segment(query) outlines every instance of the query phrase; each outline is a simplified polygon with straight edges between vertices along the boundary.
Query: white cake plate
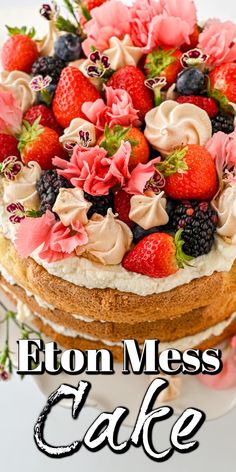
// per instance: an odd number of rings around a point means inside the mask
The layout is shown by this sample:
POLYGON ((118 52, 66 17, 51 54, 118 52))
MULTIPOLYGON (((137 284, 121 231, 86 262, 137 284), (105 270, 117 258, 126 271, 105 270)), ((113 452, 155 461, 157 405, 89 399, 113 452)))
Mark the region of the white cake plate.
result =
MULTIPOLYGON (((122 375, 122 364, 117 363, 114 365, 115 375, 90 375, 84 374, 78 375, 70 375, 62 373, 58 375, 51 375, 47 374, 31 376, 33 380, 46 398, 63 383, 70 384, 76 386, 81 379, 91 382, 92 386, 86 405, 91 406, 96 408, 100 411, 112 411, 118 406, 123 406, 128 408, 130 412, 125 421, 126 425, 133 426, 143 397, 151 381, 150 377, 146 375, 122 375)), ((182 390, 180 396, 174 400, 166 402, 174 409, 175 414, 179 414, 188 407, 194 407, 203 410, 207 416, 207 420, 211 420, 217 418, 226 414, 236 406, 236 387, 226 390, 219 391, 210 389, 201 383, 197 377, 184 375, 182 377, 182 390)), ((13 353, 13 362, 17 367, 17 341, 20 335, 18 328, 12 322, 10 333, 10 348, 13 353)), ((0 325, 0 346, 2 346, 4 341, 5 329, 4 325, 0 325)), ((1 295, 1 299, 10 309, 15 310, 15 308, 5 297, 1 295)), ((60 403, 65 407, 71 407, 71 400, 66 400, 60 403)), ((44 336, 45 343, 51 340, 45 337, 44 336)))

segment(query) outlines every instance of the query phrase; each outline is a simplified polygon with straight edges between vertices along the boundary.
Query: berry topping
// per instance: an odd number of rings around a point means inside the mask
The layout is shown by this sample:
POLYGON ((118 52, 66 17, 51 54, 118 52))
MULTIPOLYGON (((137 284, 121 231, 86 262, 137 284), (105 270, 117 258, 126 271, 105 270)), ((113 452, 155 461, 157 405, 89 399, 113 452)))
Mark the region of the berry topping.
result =
POLYGON ((88 214, 88 218, 91 218, 94 213, 100 214, 100 215, 104 216, 106 215, 109 208, 111 208, 113 212, 114 208, 113 193, 110 191, 108 195, 98 196, 100 197, 93 196, 85 192, 84 193, 84 198, 91 203, 92 203, 92 207, 89 209, 88 214))
POLYGON ((29 122, 31 126, 39 116, 40 118, 39 124, 46 127, 50 128, 57 132, 59 135, 62 133, 62 129, 58 123, 57 122, 55 117, 50 109, 44 105, 35 105, 28 110, 23 119, 29 122))
POLYGON ((205 86, 205 77, 203 73, 199 70, 195 68, 189 68, 184 70, 178 75, 176 83, 176 89, 179 94, 184 95, 199 95, 203 90, 205 86))
POLYGON ((218 219, 216 213, 211 206, 209 202, 188 201, 184 201, 176 206, 171 215, 172 223, 175 230, 183 229, 182 238, 184 241, 183 249, 186 254, 191 256, 196 257, 209 253, 214 243, 214 236, 218 219))
POLYGON ((33 76, 37 76, 41 74, 44 79, 48 75, 52 80, 51 84, 55 85, 58 83, 62 70, 66 67, 66 63, 59 58, 55 57, 43 56, 44 57, 40 57, 37 61, 35 61, 32 67, 32 72, 33 76))
POLYGON ((212 91, 213 95, 216 90, 222 96, 226 97, 226 99, 230 102, 236 103, 236 63, 226 63, 228 64, 223 64, 215 68, 209 75, 211 93, 212 91))
POLYGON ((3 162, 7 157, 12 156, 20 157, 20 154, 18 148, 18 142, 16 138, 10 135, 4 134, 0 134, 0 162, 3 162))
POLYGON ((70 182, 63 177, 58 175, 56 170, 46 170, 42 175, 37 184, 37 191, 39 195, 40 201, 40 209, 43 214, 47 210, 51 211, 53 207, 58 195, 61 188, 72 188, 70 182))
POLYGON ((78 117, 87 119, 82 110, 82 105, 86 102, 93 102, 99 98, 100 98, 100 94, 89 80, 89 79, 85 77, 81 71, 75 67, 66 67, 62 72, 55 95, 53 102, 53 110, 57 120, 64 128, 68 127, 73 119, 78 117))
POLYGON ((156 167, 166 179, 166 184, 164 188, 166 195, 177 200, 191 199, 204 200, 211 200, 216 194, 218 187, 218 182, 215 164, 211 155, 204 147, 191 144, 183 148, 175 151, 164 160, 156 164, 156 167))
POLYGON ((32 65, 38 57, 38 51, 37 46, 33 39, 27 35, 23 34, 17 34, 10 37, 4 44, 2 48, 1 57, 2 65, 5 70, 9 71, 13 71, 17 70, 29 73, 31 70, 32 65))
POLYGON ((147 276, 157 278, 167 277, 177 272, 179 268, 184 266, 184 263, 192 259, 191 257, 184 254, 182 249, 184 242, 181 238, 182 229, 176 233, 175 238, 166 233, 160 233, 160 232, 148 235, 137 244, 124 258, 122 264, 125 269, 134 272, 140 273, 147 276))
POLYGON ((63 61, 67 62, 74 61, 80 58, 81 52, 82 51, 81 46, 81 42, 80 37, 74 34, 70 33, 69 33, 59 37, 54 44, 54 47, 55 55, 63 61))
POLYGON ((220 114, 211 120, 212 124, 212 130, 213 134, 218 132, 221 131, 225 133, 225 134, 229 134, 233 132, 234 130, 234 116, 232 115, 222 115, 220 114))
POLYGON ((177 102, 181 104, 186 103, 194 104, 195 105, 201 108, 207 112, 210 118, 215 118, 219 111, 219 108, 216 101, 212 98, 205 97, 199 96, 194 96, 189 95, 191 96, 182 96, 178 97, 177 102))
POLYGON ((56 156, 63 158, 67 157, 65 151, 59 140, 59 135, 53 130, 47 127, 44 127, 39 124, 41 116, 39 116, 32 126, 25 120, 20 137, 19 144, 19 149, 21 154, 22 160, 26 165, 31 161, 36 161, 44 170, 53 168, 52 159, 56 156))
POLYGON ((130 202, 132 195, 129 194, 122 190, 120 190, 115 193, 114 198, 114 205, 115 213, 117 213, 119 219, 127 224, 127 225, 132 226, 133 224, 129 217, 130 209, 130 202))
POLYGON ((159 227, 158 226, 150 228, 151 229, 146 230, 144 229, 140 226, 136 224, 132 227, 133 237, 134 243, 136 244, 147 236, 154 233, 166 232, 170 229, 169 228, 167 225, 159 227))

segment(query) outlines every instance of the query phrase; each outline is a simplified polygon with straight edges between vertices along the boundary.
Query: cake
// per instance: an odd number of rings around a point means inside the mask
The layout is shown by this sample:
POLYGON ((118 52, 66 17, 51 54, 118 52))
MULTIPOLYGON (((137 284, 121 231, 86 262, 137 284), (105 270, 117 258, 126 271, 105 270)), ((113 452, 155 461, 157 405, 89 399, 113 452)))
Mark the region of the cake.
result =
POLYGON ((8 28, 9 36, 1 49, 2 69, 0 73, 0 279, 1 289, 17 307, 19 319, 33 323, 41 332, 64 348, 97 349, 109 347, 117 361, 122 360, 122 339, 136 339, 141 347, 146 339, 160 339, 160 350, 169 347, 181 349, 211 347, 236 334, 236 135, 234 118, 236 107, 236 25, 230 21, 208 20, 203 27, 198 26, 195 6, 192 0, 160 1, 137 0, 130 8, 116 0, 97 0, 74 10, 74 20, 64 21, 56 4, 44 4, 40 11, 48 25, 48 34, 42 39, 35 38, 33 29, 8 28))

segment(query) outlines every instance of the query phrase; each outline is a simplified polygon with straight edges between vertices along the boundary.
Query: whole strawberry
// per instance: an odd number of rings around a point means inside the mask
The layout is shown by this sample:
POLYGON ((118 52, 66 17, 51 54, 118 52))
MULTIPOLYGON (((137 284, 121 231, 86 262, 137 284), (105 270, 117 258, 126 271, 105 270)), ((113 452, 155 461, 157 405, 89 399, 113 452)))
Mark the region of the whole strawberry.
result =
POLYGON ((219 111, 219 108, 216 101, 212 98, 211 98, 200 96, 188 95, 190 96, 181 96, 177 98, 177 102, 181 104, 185 103, 189 103, 197 106, 201 108, 208 113, 209 117, 213 118, 217 116, 219 111))
POLYGON ((39 124, 40 116, 32 126, 27 122, 25 120, 19 142, 19 148, 21 155, 22 161, 27 165, 31 161, 36 161, 41 167, 44 170, 53 169, 52 159, 56 156, 63 158, 66 158, 66 154, 62 146, 59 141, 59 135, 55 131, 47 127, 43 127, 39 124))
POLYGON ((132 195, 127 193, 123 190, 118 190, 114 195, 114 205, 115 213, 117 213, 120 220, 124 222, 129 226, 132 226, 133 224, 129 217, 130 207, 130 202, 132 195))
POLYGON ((81 109, 82 105, 87 101, 93 102, 100 97, 100 94, 87 78, 75 67, 69 67, 64 68, 61 74, 53 102, 53 111, 56 118, 60 125, 64 128, 68 127, 73 119, 79 117, 86 118, 81 109))
MULTIPOLYGON (((12 71, 17 70, 25 72, 30 74, 33 63, 38 59, 39 54, 36 43, 29 35, 25 34, 15 34, 15 32, 21 31, 21 30, 8 28, 8 29, 12 35, 3 45, 1 55, 1 60, 3 69, 7 71, 12 71)), ((21 29, 24 31, 27 29, 21 29)))
POLYGON ((107 85, 112 87, 114 89, 122 89, 126 90, 129 94, 132 100, 134 108, 139 111, 139 118, 143 121, 147 112, 153 107, 153 95, 151 90, 146 87, 144 83, 145 77, 141 70, 134 66, 128 65, 123 67, 122 67, 112 75, 112 76, 109 80, 107 85))
POLYGON ((24 120, 28 121, 32 126, 36 119, 40 117, 39 125, 40 124, 46 127, 53 129, 55 131, 60 135, 62 134, 62 129, 58 122, 57 121, 51 109, 44 105, 35 105, 28 110, 24 117, 24 120))
POLYGON ((122 262, 122 265, 126 270, 139 273, 151 277, 158 278, 167 277, 177 272, 179 268, 184 266, 184 263, 192 259, 191 257, 184 254, 182 248, 184 241, 181 239, 182 229, 176 233, 175 238, 166 233, 154 233, 147 236, 138 243, 124 258, 122 262))
POLYGON ((228 64, 223 64, 215 68, 209 75, 211 92, 214 94, 214 92, 218 92, 222 96, 226 96, 227 100, 231 102, 236 103, 236 63, 226 63, 228 64))
POLYGON ((17 139, 13 136, 5 134, 0 134, 0 162, 3 162, 6 157, 13 156, 20 157, 20 154, 18 148, 18 143, 17 139))
POLYGON ((203 147, 199 145, 190 144, 182 148, 176 150, 164 160, 157 164, 156 165, 158 171, 165 177, 166 183, 164 189, 167 196, 176 200, 204 200, 209 201, 213 199, 218 189, 218 182, 216 169, 214 161, 210 153, 203 147))
POLYGON ((177 74, 182 70, 182 66, 180 60, 182 53, 179 49, 174 49, 162 48, 158 47, 158 48, 149 53, 146 59, 144 68, 145 72, 149 78, 155 78, 161 76, 165 77, 167 82, 166 88, 167 88, 176 82, 177 74))

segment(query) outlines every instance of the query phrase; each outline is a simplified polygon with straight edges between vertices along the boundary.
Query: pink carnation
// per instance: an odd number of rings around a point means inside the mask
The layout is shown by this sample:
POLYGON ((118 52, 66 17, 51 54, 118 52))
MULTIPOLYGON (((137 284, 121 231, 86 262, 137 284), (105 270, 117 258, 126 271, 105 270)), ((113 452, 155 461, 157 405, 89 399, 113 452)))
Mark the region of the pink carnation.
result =
POLYGON ((130 177, 128 166, 131 150, 131 146, 129 142, 122 142, 120 148, 112 158, 107 157, 107 153, 106 150, 98 146, 87 148, 79 146, 75 146, 70 162, 64 160, 57 157, 53 159, 53 164, 63 170, 58 170, 59 175, 61 175, 70 180, 73 186, 81 188, 88 193, 95 196, 105 195, 109 193, 109 189, 113 187, 117 184, 123 185, 130 177))
POLYGON ((22 120, 23 118, 23 114, 20 108, 17 104, 12 92, 0 90, 0 133, 13 134, 19 133, 21 129, 22 120))
POLYGON ((135 45, 142 46, 145 53, 149 52, 154 48, 158 46, 165 47, 178 47, 185 43, 189 43, 189 37, 193 31, 197 21, 196 18, 196 8, 194 2, 191 0, 183 0, 180 2, 176 2, 176 0, 161 0, 155 6, 155 2, 146 0, 145 7, 144 9, 142 0, 138 0, 131 9, 131 36, 135 45))
POLYGON ((116 90, 111 87, 105 87, 106 97, 106 104, 102 99, 98 99, 94 102, 85 102, 82 106, 82 111, 87 117, 99 130, 103 131, 105 127, 105 124, 107 124, 111 127, 117 124, 125 127, 131 125, 135 126, 139 126, 140 122, 138 118, 138 112, 133 106, 132 100, 129 94, 125 90, 117 89, 116 90))
POLYGON ((234 167, 236 170, 236 128, 233 133, 229 134, 228 135, 222 132, 215 133, 211 139, 207 142, 206 147, 207 149, 213 157, 215 161, 218 174, 221 177, 225 169, 232 170, 234 167))
POLYGON ((204 53, 209 55, 208 64, 216 66, 225 63, 232 62, 236 60, 236 44, 234 41, 236 37, 236 25, 230 21, 222 22, 216 19, 214 20, 209 20, 206 25, 202 33, 200 34, 198 48, 201 49, 204 53))
POLYGON ((130 179, 129 180, 127 184, 124 188, 124 190, 128 193, 133 195, 136 194, 143 194, 145 186, 148 181, 153 175, 155 171, 154 163, 155 164, 159 162, 160 162, 160 157, 157 157, 146 164, 142 164, 140 163, 135 167, 131 173, 130 179))
POLYGON ((88 243, 88 236, 82 223, 80 229, 77 225, 76 230, 72 232, 70 228, 65 226, 60 222, 56 222, 53 212, 47 211, 42 217, 33 219, 34 218, 25 218, 20 224, 16 236, 15 245, 20 255, 25 258, 30 256, 36 249, 42 246, 39 253, 39 257, 50 263, 69 257, 74 254, 75 249, 80 246, 88 243))
POLYGON ((113 0, 109 0, 99 7, 95 8, 91 11, 92 19, 85 24, 85 30, 88 38, 83 43, 83 47, 84 53, 88 56, 91 51, 91 46, 96 47, 99 51, 103 51, 109 47, 109 39, 114 36, 121 38, 130 31, 130 15, 129 8, 119 1, 113 0))

